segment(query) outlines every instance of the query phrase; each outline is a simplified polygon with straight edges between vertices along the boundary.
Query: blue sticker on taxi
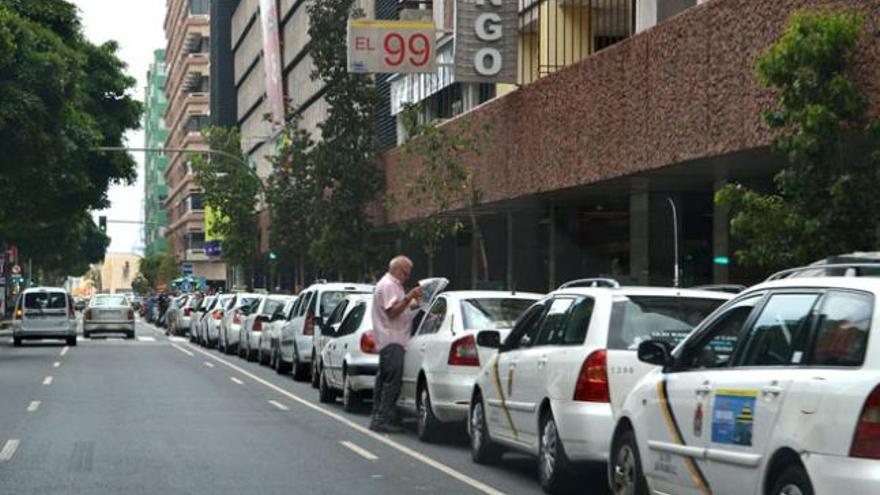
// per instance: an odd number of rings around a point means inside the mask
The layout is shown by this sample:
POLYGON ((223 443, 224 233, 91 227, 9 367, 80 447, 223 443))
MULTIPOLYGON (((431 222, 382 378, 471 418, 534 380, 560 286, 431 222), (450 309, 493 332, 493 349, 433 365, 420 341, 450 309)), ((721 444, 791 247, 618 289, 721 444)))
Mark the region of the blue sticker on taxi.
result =
POLYGON ((716 395, 713 407, 712 420, 712 442, 715 443, 748 446, 752 446, 752 438, 755 408, 756 406, 757 392, 752 390, 719 390, 716 395))

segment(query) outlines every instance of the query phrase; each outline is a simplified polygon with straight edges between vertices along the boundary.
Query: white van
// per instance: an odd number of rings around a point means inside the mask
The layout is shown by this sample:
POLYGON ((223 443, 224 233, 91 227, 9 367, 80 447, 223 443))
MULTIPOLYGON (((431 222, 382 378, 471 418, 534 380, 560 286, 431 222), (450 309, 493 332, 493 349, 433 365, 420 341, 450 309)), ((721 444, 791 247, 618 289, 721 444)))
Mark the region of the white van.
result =
POLYGON ((19 297, 16 303, 13 322, 13 342, 16 347, 21 346, 23 340, 54 339, 64 339, 70 347, 76 345, 77 320, 72 297, 62 288, 39 287, 26 289, 19 297))

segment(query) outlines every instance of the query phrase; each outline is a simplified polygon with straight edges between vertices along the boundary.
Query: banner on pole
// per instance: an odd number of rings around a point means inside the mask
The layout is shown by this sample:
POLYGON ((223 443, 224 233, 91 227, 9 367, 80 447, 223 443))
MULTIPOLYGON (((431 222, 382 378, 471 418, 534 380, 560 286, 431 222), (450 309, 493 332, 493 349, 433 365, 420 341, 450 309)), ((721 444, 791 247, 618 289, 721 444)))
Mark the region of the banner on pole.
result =
POLYGON ((458 0, 456 4, 455 47, 455 77, 457 81, 488 83, 517 83, 518 26, 519 16, 519 0, 458 0))
POLYGON ((373 21, 351 20, 348 25, 348 72, 355 73, 431 73, 436 71, 435 53, 436 27, 433 22, 415 21, 373 21))

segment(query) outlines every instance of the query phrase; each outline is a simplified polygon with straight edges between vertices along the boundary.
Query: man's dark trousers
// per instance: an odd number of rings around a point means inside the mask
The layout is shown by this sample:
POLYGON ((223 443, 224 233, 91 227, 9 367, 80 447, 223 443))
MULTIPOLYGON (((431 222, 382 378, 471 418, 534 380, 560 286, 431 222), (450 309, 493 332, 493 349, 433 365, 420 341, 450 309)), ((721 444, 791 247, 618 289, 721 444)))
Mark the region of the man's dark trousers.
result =
POLYGON ((379 367, 373 391, 374 395, 371 424, 373 426, 387 426, 396 416, 396 405, 401 390, 405 348, 398 344, 391 344, 384 347, 380 352, 379 367))

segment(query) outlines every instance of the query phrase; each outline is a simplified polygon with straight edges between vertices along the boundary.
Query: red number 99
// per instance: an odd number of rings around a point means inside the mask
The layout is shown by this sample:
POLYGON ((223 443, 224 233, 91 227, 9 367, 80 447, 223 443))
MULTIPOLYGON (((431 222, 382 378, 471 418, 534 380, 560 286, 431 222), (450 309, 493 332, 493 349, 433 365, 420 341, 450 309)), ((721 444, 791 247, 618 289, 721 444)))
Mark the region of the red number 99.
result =
POLYGON ((389 66, 397 66, 401 64, 405 58, 406 44, 403 37, 397 33, 389 33, 384 40, 384 51, 390 56, 386 56, 385 61, 389 66))

